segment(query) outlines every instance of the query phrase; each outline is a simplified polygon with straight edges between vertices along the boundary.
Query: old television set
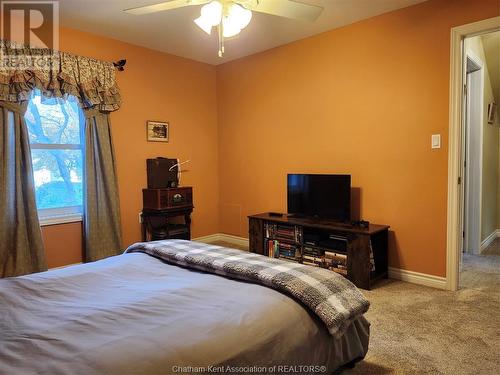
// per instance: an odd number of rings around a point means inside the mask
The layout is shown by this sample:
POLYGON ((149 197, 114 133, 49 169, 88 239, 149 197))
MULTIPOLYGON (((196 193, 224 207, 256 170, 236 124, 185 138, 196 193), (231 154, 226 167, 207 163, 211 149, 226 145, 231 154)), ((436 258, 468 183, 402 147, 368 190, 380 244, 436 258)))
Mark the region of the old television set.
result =
POLYGON ((158 157, 154 159, 146 159, 147 169, 147 183, 148 189, 153 189, 176 188, 179 182, 178 169, 178 159, 158 157))

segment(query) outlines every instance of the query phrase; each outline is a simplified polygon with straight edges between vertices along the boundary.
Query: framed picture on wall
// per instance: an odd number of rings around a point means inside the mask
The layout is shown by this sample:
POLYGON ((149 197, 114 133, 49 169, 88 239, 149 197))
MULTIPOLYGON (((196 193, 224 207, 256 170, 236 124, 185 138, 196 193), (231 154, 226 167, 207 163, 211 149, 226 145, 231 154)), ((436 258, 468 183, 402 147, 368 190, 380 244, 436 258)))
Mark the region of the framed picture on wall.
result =
POLYGON ((167 122, 151 121, 147 121, 147 141, 152 142, 169 142, 169 123, 167 122))
POLYGON ((488 124, 494 124, 495 120, 495 117, 497 109, 497 104, 493 102, 488 104, 488 124))

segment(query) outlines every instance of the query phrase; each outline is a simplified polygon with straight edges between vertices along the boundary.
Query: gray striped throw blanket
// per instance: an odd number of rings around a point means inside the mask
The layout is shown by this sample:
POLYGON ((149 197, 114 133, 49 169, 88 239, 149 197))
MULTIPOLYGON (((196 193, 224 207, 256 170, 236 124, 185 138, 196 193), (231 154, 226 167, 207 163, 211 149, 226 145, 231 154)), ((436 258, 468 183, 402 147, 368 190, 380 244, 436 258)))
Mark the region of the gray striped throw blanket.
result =
POLYGON ((348 280, 332 271, 316 267, 289 262, 239 250, 231 249, 218 246, 183 240, 166 240, 140 243, 129 246, 125 253, 142 252, 161 259, 168 263, 250 282, 273 288, 300 301, 319 317, 326 325, 330 333, 334 336, 342 335, 348 327, 350 323, 368 310, 369 303, 355 286, 348 280))

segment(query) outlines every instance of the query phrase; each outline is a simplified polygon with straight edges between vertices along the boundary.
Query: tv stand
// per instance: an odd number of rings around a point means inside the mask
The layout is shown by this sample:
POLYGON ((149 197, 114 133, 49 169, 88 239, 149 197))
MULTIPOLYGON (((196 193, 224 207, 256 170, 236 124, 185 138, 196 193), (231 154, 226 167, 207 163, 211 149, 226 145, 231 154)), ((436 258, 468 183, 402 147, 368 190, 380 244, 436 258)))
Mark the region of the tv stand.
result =
POLYGON ((389 226, 383 225, 369 224, 368 228, 361 228, 350 224, 330 221, 317 218, 297 217, 292 215, 272 216, 268 213, 264 213, 249 216, 249 241, 250 251, 255 253, 330 269, 345 276, 357 286, 364 289, 369 289, 375 281, 388 276, 388 234, 389 226))

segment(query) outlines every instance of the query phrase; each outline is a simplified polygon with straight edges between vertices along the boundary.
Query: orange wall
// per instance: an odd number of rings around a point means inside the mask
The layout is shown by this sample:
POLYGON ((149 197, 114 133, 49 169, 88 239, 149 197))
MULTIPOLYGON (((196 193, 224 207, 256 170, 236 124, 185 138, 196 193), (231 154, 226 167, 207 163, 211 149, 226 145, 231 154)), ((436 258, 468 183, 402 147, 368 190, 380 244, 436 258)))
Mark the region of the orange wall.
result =
POLYGON ((217 70, 217 94, 219 110, 220 230, 234 235, 247 236, 247 215, 265 211, 286 211, 286 173, 352 173, 353 186, 361 190, 361 216, 372 222, 391 225, 390 266, 441 276, 445 275, 446 243, 449 71, 450 28, 499 15, 499 0, 434 0, 386 14, 219 66, 217 70), (443 147, 439 150, 430 150, 431 134, 441 133, 443 147))
MULTIPOLYGON (((216 76, 215 67, 106 38, 64 28, 60 33, 60 50, 109 61, 127 58, 126 71, 116 73, 123 103, 121 109, 111 114, 113 138, 116 153, 124 247, 141 239, 138 215, 142 207, 142 188, 146 187, 146 159, 158 156, 192 159, 182 176, 182 185, 193 186, 195 208, 192 218, 192 235, 196 237, 218 232, 218 186, 216 76), (170 143, 146 142, 146 120, 162 120, 170 122, 170 143)), ((81 250, 75 248, 69 249, 68 240, 72 243, 81 243, 81 231, 75 229, 75 224, 42 227, 49 266, 57 266, 81 261, 81 250)))
POLYGON ((81 262, 83 253, 82 246, 82 225, 79 221, 74 223, 54 225, 42 227, 42 232, 48 269, 81 262))

